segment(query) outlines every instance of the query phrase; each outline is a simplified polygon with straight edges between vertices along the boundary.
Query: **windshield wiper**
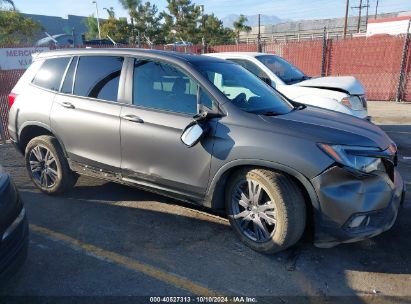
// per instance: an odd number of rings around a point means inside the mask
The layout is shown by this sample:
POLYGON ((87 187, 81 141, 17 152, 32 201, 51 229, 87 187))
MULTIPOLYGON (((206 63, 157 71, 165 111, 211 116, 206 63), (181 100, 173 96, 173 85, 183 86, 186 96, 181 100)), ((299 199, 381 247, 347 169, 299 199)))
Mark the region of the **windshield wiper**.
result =
POLYGON ((293 110, 302 110, 306 108, 307 106, 304 104, 299 104, 301 103, 295 105, 293 110))

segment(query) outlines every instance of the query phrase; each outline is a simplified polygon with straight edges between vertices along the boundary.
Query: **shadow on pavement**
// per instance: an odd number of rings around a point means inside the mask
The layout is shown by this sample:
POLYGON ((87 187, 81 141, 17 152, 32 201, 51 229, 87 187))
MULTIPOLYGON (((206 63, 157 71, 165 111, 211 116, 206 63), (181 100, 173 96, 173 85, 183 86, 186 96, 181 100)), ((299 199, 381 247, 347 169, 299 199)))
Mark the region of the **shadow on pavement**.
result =
MULTIPOLYGON (((349 303, 364 303, 373 301, 362 296, 384 296, 388 294, 409 295, 409 280, 411 272, 411 242, 409 236, 411 229, 411 209, 401 209, 397 222, 392 229, 372 239, 357 243, 341 245, 330 249, 317 249, 306 238, 289 250, 270 256, 259 254, 246 247, 235 236, 225 219, 207 209, 179 202, 162 196, 116 184, 82 177, 74 189, 63 196, 51 197, 40 193, 27 183, 27 178, 22 178, 21 193, 26 205, 31 223, 62 233, 86 243, 103 248, 154 266, 168 272, 174 273, 225 294, 256 296, 278 296, 286 304, 288 296, 350 296, 349 303)), ((115 294, 114 290, 106 287, 101 281, 116 287, 116 282, 111 275, 103 272, 98 276, 86 279, 95 281, 94 289, 88 289, 82 284, 78 285, 73 277, 65 275, 74 271, 81 282, 89 265, 88 257, 77 259, 75 264, 70 262, 70 255, 60 259, 52 254, 56 250, 53 246, 47 251, 34 250, 31 243, 33 255, 29 255, 28 262, 19 277, 14 279, 0 289, 0 295, 11 294, 40 295, 61 294, 64 289, 66 295, 115 294), (54 280, 55 276, 62 280, 54 280)), ((411 126, 386 125, 381 126, 398 145, 401 156, 411 155, 411 126)), ((407 182, 411 182, 411 161, 400 158, 400 171, 407 182)), ((394 297, 385 300, 395 303, 409 303, 410 298, 394 297)), ((126 282, 132 279, 132 274, 119 276, 126 282)), ((157 290, 155 284, 146 290, 155 294, 157 290)), ((308 299, 305 303, 318 303, 318 298, 308 299)), ((128 289, 121 290, 122 294, 135 287, 126 285, 128 289)), ((139 280, 133 291, 138 292, 139 280)), ((42 237, 34 235, 40 242, 42 237)))
MULTIPOLYGON (((305 295, 325 297, 340 295, 351 296, 355 303, 363 303, 359 295, 373 295, 380 293, 378 287, 372 288, 374 277, 384 274, 379 280, 387 278, 395 274, 410 275, 411 247, 406 231, 411 231, 410 212, 401 214, 397 223, 391 230, 376 238, 359 243, 342 245, 328 250, 315 248, 306 240, 300 242, 294 247, 284 252, 270 256, 259 254, 251 250, 238 241, 225 220, 207 213, 197 208, 185 208, 192 205, 179 204, 175 206, 174 201, 157 195, 116 184, 108 183, 93 185, 85 185, 86 179, 82 179, 73 191, 65 195, 57 197, 50 197, 35 191, 23 190, 22 195, 25 200, 31 222, 35 224, 70 236, 79 240, 135 259, 193 280, 195 282, 229 295, 238 294, 253 296, 301 296, 305 295), (359 286, 351 281, 360 275, 367 283, 359 286)), ((17 292, 22 287, 18 281, 11 286, 10 292, 17 292)), ((37 293, 41 294, 45 285, 39 284, 37 293)))

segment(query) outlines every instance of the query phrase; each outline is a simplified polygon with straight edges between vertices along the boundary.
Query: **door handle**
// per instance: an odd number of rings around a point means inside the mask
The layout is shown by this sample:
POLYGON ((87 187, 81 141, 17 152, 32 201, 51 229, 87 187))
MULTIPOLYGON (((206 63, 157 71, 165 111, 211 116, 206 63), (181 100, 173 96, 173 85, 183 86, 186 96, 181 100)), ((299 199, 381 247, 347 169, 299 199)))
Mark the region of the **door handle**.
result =
POLYGON ((68 102, 62 102, 61 105, 66 108, 75 109, 75 107, 72 103, 68 102))
POLYGON ((125 115, 123 116, 122 117, 122 118, 131 122, 139 123, 143 123, 144 121, 139 117, 135 115, 125 115))

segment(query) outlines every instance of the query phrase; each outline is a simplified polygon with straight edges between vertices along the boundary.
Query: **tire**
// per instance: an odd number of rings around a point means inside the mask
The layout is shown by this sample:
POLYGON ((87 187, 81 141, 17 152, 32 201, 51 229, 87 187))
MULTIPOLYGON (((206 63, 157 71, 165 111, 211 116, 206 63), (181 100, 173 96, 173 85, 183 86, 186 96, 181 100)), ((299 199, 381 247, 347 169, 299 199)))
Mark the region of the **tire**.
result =
POLYGON ((275 253, 284 250, 298 242, 304 232, 306 223, 306 208, 304 198, 300 189, 292 179, 284 174, 268 170, 248 168, 237 171, 230 178, 227 183, 225 202, 227 214, 231 225, 238 237, 248 246, 256 251, 267 254, 275 253), (251 201, 249 197, 250 188, 253 195, 251 201))
POLYGON ((68 164, 68 162, 56 138, 51 136, 44 135, 44 136, 35 137, 29 142, 25 150, 25 161, 27 170, 32 181, 38 189, 47 194, 51 195, 60 194, 72 188, 77 181, 78 175, 71 170, 68 164))

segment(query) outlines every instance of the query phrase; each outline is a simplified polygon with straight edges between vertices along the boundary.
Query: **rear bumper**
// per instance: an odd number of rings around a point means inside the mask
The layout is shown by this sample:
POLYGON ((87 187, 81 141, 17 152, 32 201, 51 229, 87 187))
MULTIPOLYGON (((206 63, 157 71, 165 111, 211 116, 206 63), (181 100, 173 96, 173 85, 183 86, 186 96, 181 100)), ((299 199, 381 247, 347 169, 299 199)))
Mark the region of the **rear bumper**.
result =
POLYGON ((394 178, 392 182, 387 175, 382 173, 370 176, 360 177, 356 177, 351 173, 339 167, 333 167, 314 179, 313 184, 315 188, 319 199, 321 211, 316 213, 315 218, 315 245, 319 247, 332 247, 341 243, 348 243, 358 241, 375 236, 390 229, 396 221, 400 205, 403 201, 405 194, 404 184, 401 175, 395 169, 394 178))

